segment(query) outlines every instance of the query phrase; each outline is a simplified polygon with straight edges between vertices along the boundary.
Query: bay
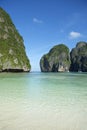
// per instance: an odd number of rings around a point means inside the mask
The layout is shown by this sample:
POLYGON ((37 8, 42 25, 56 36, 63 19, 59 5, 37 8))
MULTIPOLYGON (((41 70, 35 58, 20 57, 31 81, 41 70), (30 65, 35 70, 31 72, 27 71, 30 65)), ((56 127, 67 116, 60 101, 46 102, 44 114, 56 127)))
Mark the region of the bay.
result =
POLYGON ((0 130, 87 130, 87 73, 48 73, 33 72, 29 73, 0 73, 0 130))

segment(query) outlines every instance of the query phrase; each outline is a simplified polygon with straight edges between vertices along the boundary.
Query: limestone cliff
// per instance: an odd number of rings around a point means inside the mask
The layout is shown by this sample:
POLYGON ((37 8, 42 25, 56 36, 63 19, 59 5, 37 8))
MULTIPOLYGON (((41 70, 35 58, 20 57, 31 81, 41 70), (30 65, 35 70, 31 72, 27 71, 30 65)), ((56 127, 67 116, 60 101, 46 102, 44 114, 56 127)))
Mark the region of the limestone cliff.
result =
POLYGON ((17 72, 30 71, 31 68, 29 60, 27 56, 26 55, 25 49, 22 36, 20 36, 19 32, 18 32, 13 23, 9 15, 1 8, 0 9, 0 71, 3 72, 1 71, 6 71, 17 72))
POLYGON ((71 60, 70 72, 71 71, 76 72, 80 71, 85 72, 87 72, 87 43, 85 42, 78 42, 75 48, 73 48, 70 54, 71 60))
POLYGON ((57 45, 52 48, 49 52, 50 53, 46 54, 43 56, 42 57, 40 61, 40 67, 42 72, 62 72, 69 71, 70 63, 70 56, 68 47, 63 44, 59 44, 61 45, 57 45))

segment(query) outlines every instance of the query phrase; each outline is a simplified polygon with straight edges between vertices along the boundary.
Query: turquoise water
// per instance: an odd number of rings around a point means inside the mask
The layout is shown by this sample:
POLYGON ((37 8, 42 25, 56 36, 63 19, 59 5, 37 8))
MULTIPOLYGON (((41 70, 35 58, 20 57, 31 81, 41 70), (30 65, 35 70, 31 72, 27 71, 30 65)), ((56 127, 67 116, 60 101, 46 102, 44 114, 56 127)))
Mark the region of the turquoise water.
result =
POLYGON ((87 130, 87 73, 1 73, 0 76, 0 130, 87 130))

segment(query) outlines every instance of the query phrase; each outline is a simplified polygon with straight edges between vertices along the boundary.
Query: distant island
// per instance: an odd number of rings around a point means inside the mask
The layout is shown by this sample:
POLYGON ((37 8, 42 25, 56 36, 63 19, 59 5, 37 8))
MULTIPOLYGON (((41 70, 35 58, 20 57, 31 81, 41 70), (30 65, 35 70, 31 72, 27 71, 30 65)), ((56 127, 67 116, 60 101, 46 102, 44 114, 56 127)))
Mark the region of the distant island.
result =
POLYGON ((75 72, 87 72, 87 42, 78 42, 76 45, 76 47, 72 49, 70 53, 69 52, 69 48, 63 44, 60 44, 53 47, 49 52, 49 53, 46 54, 42 56, 42 58, 40 60, 40 67, 42 72, 70 72, 68 71, 75 72))
POLYGON ((22 36, 20 36, 20 35, 13 23, 9 15, 1 8, 0 9, 0 72, 29 72, 31 68, 31 67, 28 57, 26 55, 25 49, 22 36))

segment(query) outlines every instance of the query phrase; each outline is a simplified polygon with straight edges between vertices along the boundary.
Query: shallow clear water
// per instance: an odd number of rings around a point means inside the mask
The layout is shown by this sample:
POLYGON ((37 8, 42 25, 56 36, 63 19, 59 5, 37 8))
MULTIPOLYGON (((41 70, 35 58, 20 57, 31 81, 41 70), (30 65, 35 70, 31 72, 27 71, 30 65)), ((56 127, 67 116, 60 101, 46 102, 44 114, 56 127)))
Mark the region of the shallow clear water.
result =
POLYGON ((1 73, 0 76, 0 130, 87 130, 87 73, 35 73, 1 73))

